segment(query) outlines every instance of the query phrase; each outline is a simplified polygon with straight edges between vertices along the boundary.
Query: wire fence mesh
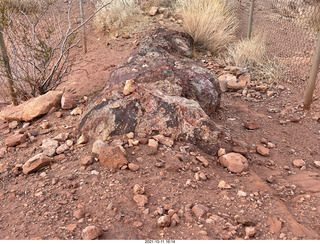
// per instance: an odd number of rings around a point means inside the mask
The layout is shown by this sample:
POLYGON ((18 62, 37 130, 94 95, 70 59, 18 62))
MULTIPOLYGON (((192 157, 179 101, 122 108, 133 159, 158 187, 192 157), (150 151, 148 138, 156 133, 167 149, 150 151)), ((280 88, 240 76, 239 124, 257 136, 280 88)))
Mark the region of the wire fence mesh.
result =
MULTIPOLYGON (((265 35, 267 42, 267 50, 269 57, 275 60, 284 67, 284 71, 282 81, 291 83, 302 93, 305 89, 309 77, 315 51, 318 32, 320 25, 320 1, 316 0, 254 0, 254 11, 252 29, 252 36, 261 33, 265 35)), ((239 16, 240 22, 239 37, 243 38, 247 37, 249 25, 249 13, 251 0, 240 0, 239 16)), ((320 89, 318 84, 317 90, 320 89)), ((320 77, 318 75, 318 82, 320 77)))

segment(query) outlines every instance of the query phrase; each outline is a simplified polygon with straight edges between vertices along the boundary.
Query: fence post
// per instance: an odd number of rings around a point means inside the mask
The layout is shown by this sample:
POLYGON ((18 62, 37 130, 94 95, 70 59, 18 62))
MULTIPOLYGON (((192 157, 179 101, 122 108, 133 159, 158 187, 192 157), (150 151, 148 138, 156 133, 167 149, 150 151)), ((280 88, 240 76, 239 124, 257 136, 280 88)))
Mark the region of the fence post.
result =
POLYGON ((87 53, 87 43, 86 32, 85 23, 84 25, 85 20, 83 6, 83 0, 80 0, 80 6, 81 20, 81 24, 83 24, 83 28, 82 26, 83 30, 82 36, 83 42, 83 52, 86 53, 87 53))
POLYGON ((313 95, 316 83, 317 75, 319 70, 320 60, 320 31, 319 29, 318 36, 317 44, 316 48, 313 61, 311 70, 307 87, 305 95, 304 104, 304 109, 309 110, 311 105, 313 95))
POLYGON ((248 33, 247 38, 250 39, 251 39, 252 29, 253 20, 254 6, 254 1, 256 0, 251 0, 250 9, 249 18, 248 33))

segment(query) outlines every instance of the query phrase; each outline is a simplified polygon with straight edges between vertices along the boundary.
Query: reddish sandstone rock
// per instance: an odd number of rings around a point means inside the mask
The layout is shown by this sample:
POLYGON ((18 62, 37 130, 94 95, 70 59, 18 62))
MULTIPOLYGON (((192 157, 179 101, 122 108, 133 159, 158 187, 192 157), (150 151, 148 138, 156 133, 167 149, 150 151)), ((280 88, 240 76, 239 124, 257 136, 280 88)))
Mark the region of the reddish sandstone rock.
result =
POLYGON ((92 240, 97 238, 101 235, 103 234, 102 229, 98 227, 94 226, 89 226, 85 228, 82 232, 82 239, 85 240, 92 240))
POLYGON ((120 148, 121 147, 115 146, 106 146, 100 151, 99 156, 99 158, 100 164, 111 169, 119 169, 123 166, 128 164, 128 162, 124 154, 120 148))
POLYGON ((5 145, 8 147, 13 147, 18 145, 24 142, 25 142, 26 138, 27 138, 27 134, 26 133, 24 134, 17 134, 10 136, 5 139, 5 145))
POLYGON ((44 167, 50 164, 51 163, 51 159, 45 155, 41 153, 36 155, 30 159, 24 164, 22 168, 24 174, 29 174, 35 172, 43 167, 44 167))
POLYGON ((231 172, 236 173, 240 173, 244 171, 248 170, 248 162, 246 158, 240 154, 238 153, 229 153, 224 155, 219 158, 219 162, 224 166, 231 172))

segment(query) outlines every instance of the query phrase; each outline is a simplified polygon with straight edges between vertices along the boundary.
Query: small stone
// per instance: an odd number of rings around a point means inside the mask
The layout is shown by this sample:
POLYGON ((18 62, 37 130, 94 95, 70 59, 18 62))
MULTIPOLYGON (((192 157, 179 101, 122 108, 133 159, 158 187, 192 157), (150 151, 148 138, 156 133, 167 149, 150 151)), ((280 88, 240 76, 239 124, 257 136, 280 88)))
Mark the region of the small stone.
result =
POLYGON ((151 7, 151 9, 149 11, 149 15, 151 16, 155 16, 158 12, 159 8, 155 6, 151 7))
POLYGON ((119 146, 109 146, 107 145, 100 149, 99 151, 99 160, 100 164, 113 170, 118 169, 119 169, 123 166, 128 164, 128 162, 126 158, 124 153, 119 146))
POLYGON ((139 221, 135 221, 134 223, 133 221, 133 226, 137 228, 139 228, 143 226, 143 223, 139 221))
POLYGON ((66 226, 66 230, 70 231, 74 231, 77 227, 77 224, 68 224, 70 225, 66 226))
POLYGON ((262 145, 257 145, 256 148, 256 152, 261 155, 266 157, 270 156, 270 150, 262 145))
POLYGON ((233 152, 242 154, 242 155, 246 156, 248 153, 248 149, 246 147, 240 146, 234 146, 232 149, 233 152))
POLYGON ((159 227, 169 227, 171 223, 171 218, 167 215, 163 216, 162 215, 159 219, 158 217, 157 223, 159 227))
POLYGON ((229 189, 232 187, 224 181, 223 180, 219 182, 218 187, 219 188, 225 189, 229 189))
POLYGON ((293 160, 293 165, 296 167, 300 168, 306 165, 306 162, 304 160, 300 159, 295 159, 297 160, 293 160))
POLYGON ((66 110, 73 109, 75 107, 76 107, 77 102, 76 97, 76 96, 71 93, 67 92, 63 94, 61 100, 61 108, 66 110))
POLYGON ((127 80, 123 90, 123 94, 125 95, 129 95, 135 91, 136 89, 135 85, 133 80, 127 80))
POLYGON ((85 213, 84 208, 80 208, 76 210, 75 210, 73 214, 73 216, 77 219, 81 219, 85 217, 85 213))
POLYGON ((69 150, 69 147, 65 144, 63 144, 57 148, 56 151, 57 154, 61 154, 64 153, 64 152, 69 150))
POLYGON ((90 156, 85 156, 81 161, 81 165, 87 166, 91 165, 94 161, 94 157, 90 156))
POLYGON ((144 194, 145 190, 144 187, 140 186, 141 185, 136 184, 133 189, 134 194, 136 195, 140 195, 144 194))
POLYGON ((226 154, 226 150, 222 148, 221 147, 218 151, 218 156, 220 157, 226 154))
POLYGON ((23 173, 25 174, 29 174, 35 172, 43 167, 44 167, 50 164, 51 163, 51 159, 44 154, 40 153, 31 158, 24 164, 22 168, 23 168, 23 173))
POLYGON ((284 90, 286 88, 282 85, 278 85, 278 87, 280 90, 284 90))
POLYGON ((253 237, 256 233, 256 231, 254 227, 250 226, 245 228, 245 232, 247 237, 253 237))
POLYGON ((156 149, 158 148, 158 141, 157 141, 153 139, 149 139, 148 144, 149 147, 156 149))
POLYGON ((59 134, 53 138, 55 140, 59 142, 63 142, 67 140, 69 136, 69 133, 61 133, 59 134))
POLYGON ((70 114, 71 115, 76 116, 77 115, 81 115, 82 113, 82 109, 78 107, 74 109, 73 109, 70 114))
POLYGON ((89 140, 87 136, 85 135, 81 135, 77 141, 78 146, 79 145, 82 144, 86 144, 89 140))
POLYGON ((204 167, 205 167, 209 166, 209 162, 208 161, 205 157, 201 156, 197 156, 196 159, 200 161, 202 164, 203 162, 204 167))
POLYGON ((18 127, 19 123, 18 121, 14 121, 10 122, 8 126, 10 129, 14 129, 18 127))
POLYGON ((157 135, 152 137, 154 138, 154 139, 158 141, 162 144, 168 147, 172 147, 174 143, 174 142, 171 138, 163 136, 164 135, 157 135))
POLYGON ((146 138, 141 138, 140 140, 139 138, 139 143, 144 145, 148 143, 148 139, 146 138))
POLYGON ((301 119, 301 117, 296 115, 294 117, 293 115, 290 119, 290 121, 296 123, 300 121, 301 119))
POLYGON ((97 238, 104 233, 102 232, 101 228, 94 226, 89 226, 85 228, 82 232, 82 239, 85 240, 92 240, 97 238))
POLYGON ((42 141, 42 147, 41 145, 43 153, 49 157, 52 157, 56 152, 57 147, 58 149, 59 143, 59 142, 55 140, 51 139, 46 139, 42 141))
POLYGON ((68 140, 67 139, 66 144, 68 147, 72 147, 74 143, 73 140, 68 140))
POLYGON ((237 193, 237 196, 240 197, 246 197, 247 195, 247 193, 241 190, 240 189, 237 193))
POLYGON ((260 128, 260 125, 257 123, 252 121, 248 121, 244 123, 244 127, 249 130, 255 130, 260 128))
POLYGON ((127 134, 126 135, 128 139, 133 139, 134 138, 134 134, 135 133, 131 132, 127 134))
POLYGON ((242 173, 243 171, 247 171, 249 167, 247 159, 242 155, 238 153, 228 153, 228 154, 221 156, 219 159, 220 164, 221 164, 226 167, 230 172, 237 173, 242 173))
POLYGON ((59 111, 60 112, 56 112, 56 116, 57 118, 61 118, 63 114, 63 113, 59 111))
POLYGON ((207 179, 206 175, 202 172, 199 173, 199 177, 202 181, 206 181, 207 179))
POLYGON ((8 147, 13 147, 23 143, 27 138, 27 134, 25 133, 23 134, 18 134, 10 136, 5 139, 5 145, 8 147))
POLYGON ((201 204, 196 204, 192 209, 192 210, 194 214, 197 218, 203 217, 208 211, 208 208, 205 206, 201 204))
POLYGON ((238 84, 243 88, 244 87, 248 84, 250 83, 251 79, 251 75, 249 74, 244 74, 240 76, 239 76, 238 80, 238 84))
POLYGON ((140 167, 139 166, 139 165, 133 163, 129 163, 128 166, 130 170, 136 172, 134 171, 138 171, 140 167))
POLYGON ((313 164, 318 168, 320 168, 320 161, 314 161, 313 164))
POLYGON ((43 129, 47 129, 51 127, 50 123, 47 121, 45 121, 39 126, 43 129))
POLYGON ((147 196, 138 194, 134 196, 133 199, 139 207, 143 207, 148 203, 148 199, 147 196))
POLYGON ((0 174, 6 172, 8 170, 8 166, 7 166, 4 164, 0 164, 0 174))

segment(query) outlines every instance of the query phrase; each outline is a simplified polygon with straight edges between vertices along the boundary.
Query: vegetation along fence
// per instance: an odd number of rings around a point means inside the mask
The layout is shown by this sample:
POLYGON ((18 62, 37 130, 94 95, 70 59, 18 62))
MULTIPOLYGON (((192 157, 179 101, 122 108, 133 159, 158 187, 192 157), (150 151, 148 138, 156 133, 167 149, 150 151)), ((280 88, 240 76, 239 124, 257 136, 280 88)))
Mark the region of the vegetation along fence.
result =
POLYGON ((305 95, 305 107, 310 106, 314 82, 318 79, 318 85, 315 89, 319 90, 319 83, 320 76, 318 75, 320 50, 316 50, 320 43, 317 45, 320 23, 320 0, 240 0, 239 17, 241 21, 239 31, 239 35, 243 38, 260 34, 264 34, 267 42, 267 52, 269 57, 282 66, 284 71, 283 80, 289 83, 293 83, 295 88, 305 95), (249 17, 252 10, 252 18, 249 17))

